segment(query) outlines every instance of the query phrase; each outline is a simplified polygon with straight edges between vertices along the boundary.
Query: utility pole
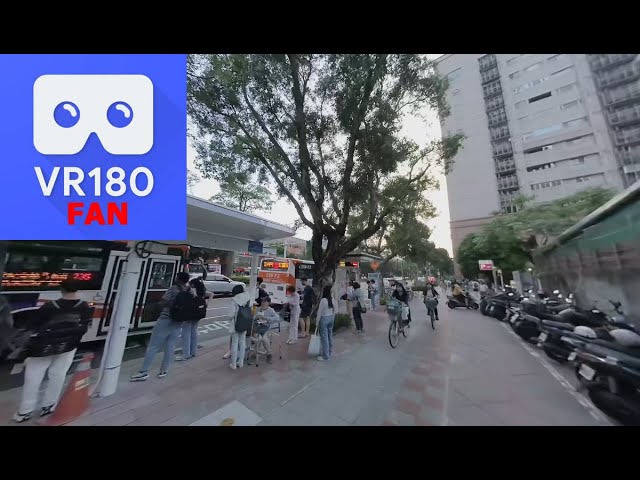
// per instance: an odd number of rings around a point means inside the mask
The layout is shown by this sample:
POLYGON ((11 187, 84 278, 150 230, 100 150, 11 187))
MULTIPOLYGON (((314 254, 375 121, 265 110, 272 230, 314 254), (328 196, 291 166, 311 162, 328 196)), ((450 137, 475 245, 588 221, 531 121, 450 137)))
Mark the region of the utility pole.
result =
POLYGON ((105 344, 105 355, 103 376, 99 386, 99 395, 103 397, 111 395, 116 392, 131 319, 136 299, 137 287, 143 264, 143 259, 133 250, 128 254, 126 264, 121 275, 116 301, 116 306, 105 344))

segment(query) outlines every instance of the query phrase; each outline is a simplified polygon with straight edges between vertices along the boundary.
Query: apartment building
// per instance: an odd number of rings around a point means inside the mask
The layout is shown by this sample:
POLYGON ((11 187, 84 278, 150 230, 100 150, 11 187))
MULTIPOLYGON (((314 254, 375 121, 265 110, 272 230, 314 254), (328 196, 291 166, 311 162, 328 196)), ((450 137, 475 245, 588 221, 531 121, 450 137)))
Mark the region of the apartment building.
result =
POLYGON ((620 190, 640 177, 640 57, 634 55, 538 54, 449 54, 437 59, 439 72, 448 78, 450 87, 447 95, 452 114, 441 122, 443 134, 464 133, 466 138, 447 180, 454 256, 460 243, 469 234, 479 230, 498 212, 511 213, 518 209, 516 199, 523 195, 533 197, 536 202, 553 201, 591 186, 602 186, 620 190))

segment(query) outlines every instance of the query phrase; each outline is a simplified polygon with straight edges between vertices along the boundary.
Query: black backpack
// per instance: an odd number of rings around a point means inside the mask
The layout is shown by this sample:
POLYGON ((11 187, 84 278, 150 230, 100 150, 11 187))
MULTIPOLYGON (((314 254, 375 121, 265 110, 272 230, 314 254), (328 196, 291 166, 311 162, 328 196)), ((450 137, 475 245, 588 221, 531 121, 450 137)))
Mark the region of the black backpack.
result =
POLYGON ((57 301, 50 302, 56 311, 46 323, 35 330, 31 335, 27 348, 29 356, 40 357, 54 355, 67 352, 77 348, 83 336, 87 332, 88 325, 81 317, 82 311, 79 307, 83 306, 86 302, 79 300, 71 308, 62 308, 57 301))
POLYGON ((239 306, 235 322, 235 330, 239 333, 248 331, 252 328, 253 322, 253 314, 252 310, 250 306, 250 302, 247 302, 247 304, 243 306, 239 306))
POLYGON ((207 308, 206 300, 202 297, 196 297, 189 291, 183 291, 179 292, 170 308, 170 316, 172 320, 177 322, 196 321, 205 317, 207 308))

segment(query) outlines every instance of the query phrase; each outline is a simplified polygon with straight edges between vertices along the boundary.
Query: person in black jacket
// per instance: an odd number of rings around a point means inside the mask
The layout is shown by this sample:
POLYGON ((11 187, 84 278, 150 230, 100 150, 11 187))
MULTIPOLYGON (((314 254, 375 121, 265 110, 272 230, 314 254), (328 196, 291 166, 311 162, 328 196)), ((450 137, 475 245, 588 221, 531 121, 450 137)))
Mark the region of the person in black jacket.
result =
MULTIPOLYGON (((408 293, 402 283, 396 282, 394 291, 392 295, 392 298, 396 299, 408 307, 409 305, 409 297, 408 293)), ((409 309, 409 313, 407 323, 411 323, 411 313, 409 309)))
POLYGON ((303 287, 302 297, 301 314, 300 321, 301 319, 301 325, 302 333, 301 337, 303 338, 309 335, 310 328, 311 322, 311 315, 313 308, 313 302, 315 294, 313 289, 308 283, 308 279, 305 278, 300 281, 303 287))
POLYGON ((79 299, 77 284, 71 280, 66 280, 61 283, 62 297, 55 301, 46 303, 40 308, 31 328, 33 333, 27 346, 28 356, 25 361, 24 383, 19 411, 14 415, 13 420, 19 423, 29 420, 37 404, 40 387, 46 374, 49 380, 44 396, 40 413, 41 417, 51 414, 59 400, 67 373, 73 361, 75 353, 91 320, 93 309, 87 302, 79 299))

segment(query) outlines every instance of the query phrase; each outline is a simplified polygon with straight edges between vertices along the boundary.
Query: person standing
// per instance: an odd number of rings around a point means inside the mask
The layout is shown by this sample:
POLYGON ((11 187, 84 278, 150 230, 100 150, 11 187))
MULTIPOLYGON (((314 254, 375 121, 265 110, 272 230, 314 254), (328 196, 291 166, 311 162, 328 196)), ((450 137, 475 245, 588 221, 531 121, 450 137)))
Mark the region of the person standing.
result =
POLYGON ((349 296, 348 294, 348 299, 352 302, 352 306, 353 316, 355 324, 356 329, 354 333, 359 334, 365 333, 364 331, 362 315, 365 303, 365 293, 358 282, 353 282, 353 291, 349 296))
POLYGON ((71 280, 64 280, 61 284, 62 297, 55 301, 44 304, 39 310, 34 322, 29 329, 34 331, 26 347, 28 356, 25 361, 24 383, 20 405, 12 420, 20 424, 30 419, 37 404, 40 388, 45 376, 48 376, 48 385, 44 395, 40 415, 42 417, 53 413, 62 392, 66 375, 73 361, 75 353, 90 323, 93 309, 87 302, 79 299, 77 284, 71 280))
POLYGON ((302 298, 301 315, 300 314, 301 322, 301 327, 302 333, 301 338, 306 338, 309 334, 310 327, 311 321, 311 315, 313 307, 313 303, 315 295, 313 288, 308 284, 308 279, 304 278, 301 282, 303 286, 302 298))
POLYGON ((149 377, 148 372, 157 353, 163 349, 163 355, 158 378, 165 378, 174 356, 175 346, 178 337, 182 328, 182 322, 174 321, 171 317, 171 308, 179 294, 190 290, 188 283, 190 278, 189 273, 185 272, 180 272, 176 275, 174 284, 164 294, 160 302, 162 310, 153 328, 141 370, 130 377, 130 381, 146 381, 149 377))
POLYGON ((0 295, 0 359, 4 351, 10 349, 11 342, 10 342, 13 331, 13 318, 11 312, 11 307, 9 303, 3 295, 0 295))
POLYGON ((371 302, 372 310, 375 311, 377 310, 378 293, 378 287, 374 279, 373 278, 370 282, 371 288, 371 302))
POLYGON ((316 318, 320 336, 321 344, 321 355, 317 357, 318 362, 328 360, 332 357, 333 335, 333 331, 335 316, 334 306, 337 306, 337 302, 332 296, 332 285, 328 285, 323 288, 322 297, 320 301, 316 318))
POLYGON ((293 285, 289 285, 286 290, 287 300, 283 305, 283 311, 288 305, 290 312, 289 339, 285 342, 288 344, 293 344, 297 343, 298 335, 298 325, 301 312, 300 301, 300 297, 293 285))
POLYGON ((233 297, 231 303, 233 310, 229 324, 229 332, 231 335, 231 358, 230 369, 243 368, 245 359, 247 330, 237 332, 236 324, 241 308, 250 307, 251 301, 250 295, 244 291, 244 285, 235 285, 232 290, 233 297))
MULTIPOLYGON (((182 328, 182 354, 176 356, 175 360, 178 361, 188 360, 196 356, 197 350, 198 323, 200 319, 195 319, 184 322, 182 328)), ((201 299, 208 307, 209 301, 213 295, 211 292, 207 292, 204 284, 200 278, 195 278, 190 281, 189 284, 192 294, 197 298, 201 299)))
MULTIPOLYGON (((254 317, 254 335, 256 339, 255 350, 256 356, 263 345, 267 355, 267 363, 272 363, 272 351, 270 339, 267 334, 274 322, 279 322, 280 318, 278 315, 270 305, 271 301, 270 297, 263 297, 254 317)), ((247 363, 252 364, 252 359, 247 363)))

